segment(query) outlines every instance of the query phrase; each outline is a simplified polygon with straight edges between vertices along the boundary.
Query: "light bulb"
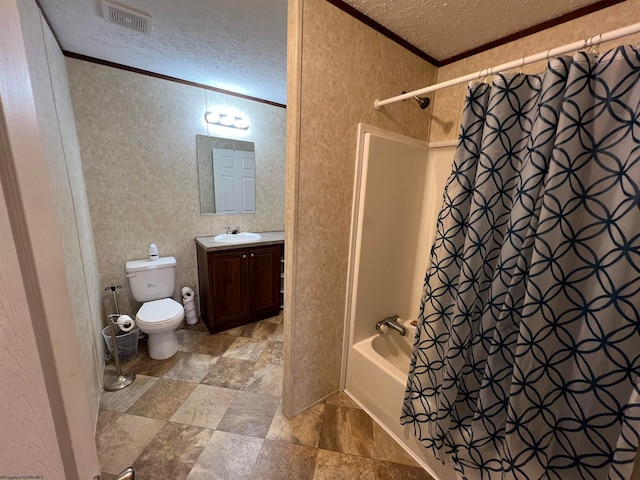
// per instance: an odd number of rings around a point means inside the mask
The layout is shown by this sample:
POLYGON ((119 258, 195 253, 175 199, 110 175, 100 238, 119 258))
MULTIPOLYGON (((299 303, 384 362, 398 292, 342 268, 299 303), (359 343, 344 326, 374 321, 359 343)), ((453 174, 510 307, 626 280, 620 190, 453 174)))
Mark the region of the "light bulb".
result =
POLYGON ((216 112, 206 112, 205 117, 206 122, 212 124, 216 124, 220 122, 220 114, 216 112))
POLYGON ((222 114, 218 123, 225 126, 231 126, 233 125, 235 121, 235 117, 231 115, 226 114, 222 114))
POLYGON ((236 117, 236 119, 233 125, 235 128, 242 129, 248 129, 249 127, 249 120, 243 117, 236 117))

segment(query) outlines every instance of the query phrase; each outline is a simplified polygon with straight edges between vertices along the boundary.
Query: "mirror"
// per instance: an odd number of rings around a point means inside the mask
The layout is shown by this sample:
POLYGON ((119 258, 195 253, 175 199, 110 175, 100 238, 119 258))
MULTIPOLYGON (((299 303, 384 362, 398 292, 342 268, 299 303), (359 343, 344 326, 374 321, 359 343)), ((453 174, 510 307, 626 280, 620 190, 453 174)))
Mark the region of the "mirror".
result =
POLYGON ((201 214, 229 214, 256 213, 255 172, 255 148, 253 142, 224 138, 196 135, 196 143, 200 196, 200 206, 201 214))

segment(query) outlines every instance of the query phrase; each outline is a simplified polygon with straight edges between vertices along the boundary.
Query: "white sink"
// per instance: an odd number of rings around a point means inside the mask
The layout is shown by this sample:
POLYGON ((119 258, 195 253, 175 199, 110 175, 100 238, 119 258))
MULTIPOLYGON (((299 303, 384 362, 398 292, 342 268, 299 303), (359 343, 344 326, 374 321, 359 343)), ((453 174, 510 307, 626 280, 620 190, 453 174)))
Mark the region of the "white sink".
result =
POLYGON ((224 243, 245 243, 257 241, 261 238, 260 234, 248 232, 243 232, 236 234, 220 234, 214 237, 214 241, 224 243))

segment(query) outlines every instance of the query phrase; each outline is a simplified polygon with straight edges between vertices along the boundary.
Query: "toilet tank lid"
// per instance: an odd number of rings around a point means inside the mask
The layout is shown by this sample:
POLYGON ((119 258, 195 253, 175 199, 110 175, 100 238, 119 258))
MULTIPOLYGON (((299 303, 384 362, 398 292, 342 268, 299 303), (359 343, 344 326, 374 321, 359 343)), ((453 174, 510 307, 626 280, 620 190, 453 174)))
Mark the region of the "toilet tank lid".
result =
POLYGON ((176 262, 175 258, 171 256, 172 257, 161 257, 157 259, 153 260, 147 259, 131 261, 126 262, 126 266, 125 269, 127 273, 135 272, 139 271, 150 270, 159 268, 176 267, 176 262))

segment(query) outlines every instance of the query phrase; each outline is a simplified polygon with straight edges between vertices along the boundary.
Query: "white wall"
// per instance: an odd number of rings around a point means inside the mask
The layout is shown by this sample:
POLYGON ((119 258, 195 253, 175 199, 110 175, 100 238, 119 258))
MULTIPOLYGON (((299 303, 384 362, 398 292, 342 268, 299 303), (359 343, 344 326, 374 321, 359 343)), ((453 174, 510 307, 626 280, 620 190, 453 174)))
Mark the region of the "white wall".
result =
POLYGON ((358 278, 355 307, 356 328, 353 341, 356 342, 375 333, 375 323, 383 318, 396 314, 403 318, 415 318, 417 311, 416 298, 412 298, 415 270, 424 270, 424 254, 419 260, 421 234, 427 223, 423 222, 422 210, 427 181, 428 149, 424 146, 408 145, 397 141, 366 134, 365 145, 365 154, 368 158, 366 170, 363 174, 364 201, 362 205, 361 228, 360 234, 358 278))
POLYGON ((435 236, 437 216, 441 207, 443 190, 450 172, 455 148, 451 146, 428 149, 424 146, 407 144, 397 140, 367 133, 364 142, 364 157, 358 215, 357 237, 354 245, 353 270, 354 288, 351 309, 353 334, 351 344, 375 334, 375 322, 396 313, 403 319, 414 319, 418 316, 423 283, 432 244, 435 236))

